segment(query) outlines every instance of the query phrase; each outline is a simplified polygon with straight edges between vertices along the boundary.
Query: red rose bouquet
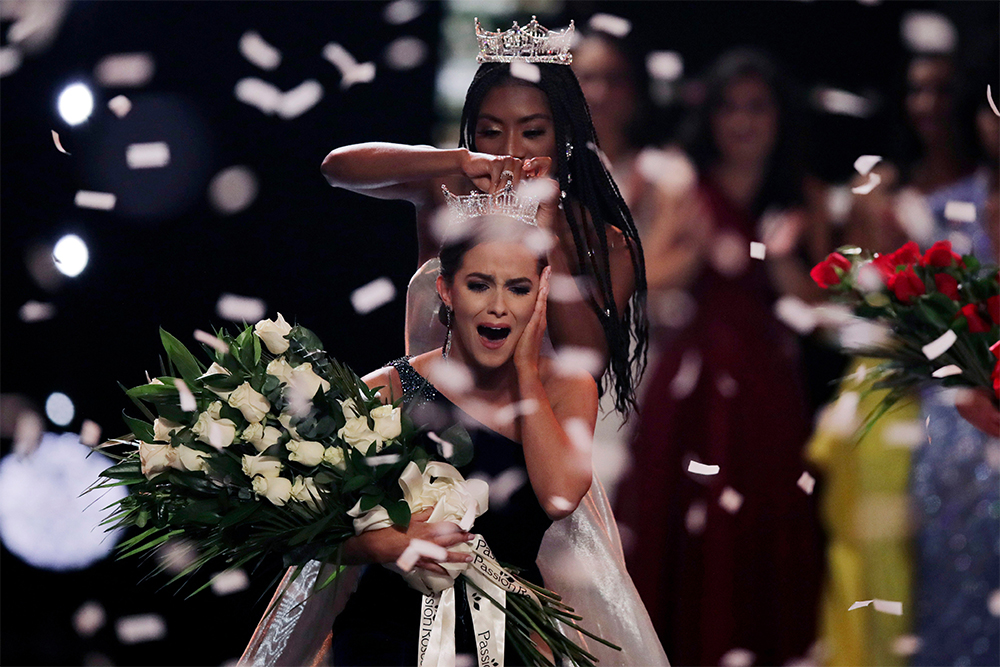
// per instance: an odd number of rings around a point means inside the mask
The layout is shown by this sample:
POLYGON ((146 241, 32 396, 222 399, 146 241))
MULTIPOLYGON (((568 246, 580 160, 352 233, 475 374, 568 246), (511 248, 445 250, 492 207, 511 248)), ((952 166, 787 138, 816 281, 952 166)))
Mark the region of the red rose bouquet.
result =
POLYGON ((874 389, 890 389, 887 397, 869 419, 869 424, 883 414, 908 391, 931 383, 989 389, 996 405, 1000 398, 1000 281, 997 266, 984 266, 972 255, 961 256, 954 252, 949 241, 939 241, 922 254, 915 242, 909 242, 891 254, 872 254, 855 247, 842 248, 815 266, 810 273, 814 281, 837 299, 849 303, 856 317, 875 321, 888 327, 888 335, 883 341, 870 343, 858 352, 886 360, 876 369, 877 379, 874 389))

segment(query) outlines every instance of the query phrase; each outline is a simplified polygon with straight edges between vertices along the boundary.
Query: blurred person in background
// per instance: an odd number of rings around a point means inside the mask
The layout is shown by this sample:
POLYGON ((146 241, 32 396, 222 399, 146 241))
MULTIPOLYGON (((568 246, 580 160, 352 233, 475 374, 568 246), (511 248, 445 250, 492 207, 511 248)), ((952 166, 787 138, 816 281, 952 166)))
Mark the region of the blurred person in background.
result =
POLYGON ((775 299, 786 293, 813 300, 818 294, 798 249, 811 220, 803 207, 803 170, 794 95, 775 63, 759 51, 737 50, 721 55, 706 78, 704 101, 690 119, 683 146, 698 172, 696 181, 682 191, 660 191, 655 223, 645 243, 649 289, 686 290, 694 311, 678 329, 650 377, 632 447, 633 465, 619 492, 615 513, 631 537, 626 561, 671 660, 677 664, 715 665, 732 651, 750 651, 756 664, 780 665, 807 653, 813 640, 821 565, 820 533, 812 498, 795 484, 804 471, 802 453, 811 425, 797 338, 773 314, 775 299), (690 461, 720 466, 717 474, 703 475, 688 471, 690 461), (766 243, 765 260, 750 258, 750 241, 766 243))

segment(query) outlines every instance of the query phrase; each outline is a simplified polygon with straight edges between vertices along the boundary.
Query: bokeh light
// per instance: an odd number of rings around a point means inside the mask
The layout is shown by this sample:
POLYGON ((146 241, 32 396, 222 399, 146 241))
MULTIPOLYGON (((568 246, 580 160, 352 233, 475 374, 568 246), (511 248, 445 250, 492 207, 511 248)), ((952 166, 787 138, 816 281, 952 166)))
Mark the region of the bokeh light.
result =
POLYGON ((63 120, 70 125, 77 125, 87 120, 93 111, 94 105, 94 97, 89 88, 84 83, 75 83, 66 87, 60 94, 58 100, 58 111, 63 120))
POLYGON ((87 245, 79 236, 71 234, 62 237, 55 245, 52 253, 57 269, 63 274, 70 277, 78 276, 87 266, 89 259, 89 251, 87 245))
POLYGON ((61 426, 66 426, 73 420, 75 413, 75 407, 72 401, 66 394, 59 392, 54 392, 47 398, 45 406, 46 415, 52 423, 61 426))

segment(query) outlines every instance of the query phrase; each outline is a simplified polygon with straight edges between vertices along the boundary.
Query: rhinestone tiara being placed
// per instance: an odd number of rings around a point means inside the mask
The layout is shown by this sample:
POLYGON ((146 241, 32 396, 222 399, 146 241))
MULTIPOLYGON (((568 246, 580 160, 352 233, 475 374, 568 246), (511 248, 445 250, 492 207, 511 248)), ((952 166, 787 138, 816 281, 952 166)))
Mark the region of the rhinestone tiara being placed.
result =
POLYGON ((446 186, 442 185, 442 190, 450 210, 458 222, 469 218, 487 215, 502 215, 533 226, 538 226, 535 219, 540 202, 536 199, 528 197, 521 197, 514 192, 512 184, 509 180, 502 190, 494 194, 490 194, 478 192, 467 195, 455 195, 448 190, 446 186))
POLYGON ((478 19, 475 20, 476 34, 479 45, 478 63, 495 62, 509 63, 515 60, 523 60, 530 63, 547 63, 567 65, 572 63, 571 45, 575 28, 573 21, 563 31, 550 31, 539 24, 533 15, 532 20, 522 28, 514 21, 511 29, 503 32, 484 32, 478 19))

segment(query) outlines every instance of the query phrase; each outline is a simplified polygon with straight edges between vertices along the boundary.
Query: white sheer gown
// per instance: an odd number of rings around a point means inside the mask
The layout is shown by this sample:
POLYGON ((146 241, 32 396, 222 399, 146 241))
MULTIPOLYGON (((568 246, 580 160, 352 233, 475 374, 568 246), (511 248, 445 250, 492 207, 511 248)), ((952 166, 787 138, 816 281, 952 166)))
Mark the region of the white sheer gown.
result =
MULTIPOLYGON (((619 533, 600 480, 595 476, 590 490, 574 514, 553 524, 546 533, 536 562, 543 576, 546 587, 555 591, 584 618, 582 627, 622 647, 620 653, 577 633, 574 640, 600 659, 599 665, 657 666, 669 663, 625 566, 619 533)), ((324 581, 333 568, 314 561, 309 563, 297 579, 291 583, 289 573, 278 587, 275 598, 284 590, 284 594, 260 622, 239 664, 256 666, 287 665, 330 665, 330 628, 353 590, 361 571, 359 567, 348 568, 339 578, 339 584, 314 594, 312 587, 322 575, 324 581)), ((414 355, 442 346, 446 330, 437 318, 438 299, 434 285, 439 265, 436 259, 423 264, 411 280, 407 291, 406 354, 414 355)))

